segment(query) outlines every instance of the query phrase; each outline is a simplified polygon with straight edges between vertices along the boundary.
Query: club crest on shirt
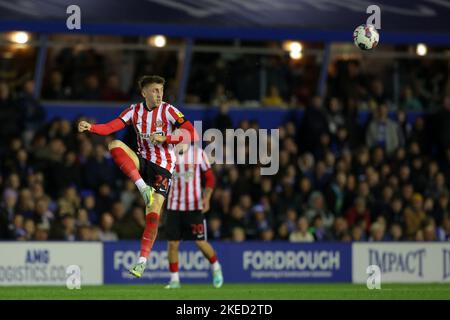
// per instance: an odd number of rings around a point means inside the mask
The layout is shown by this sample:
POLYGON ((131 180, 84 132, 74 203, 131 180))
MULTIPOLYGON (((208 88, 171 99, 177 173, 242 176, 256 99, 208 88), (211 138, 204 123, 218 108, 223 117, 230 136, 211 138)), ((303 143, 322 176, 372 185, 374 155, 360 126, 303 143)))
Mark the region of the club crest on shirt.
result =
POLYGON ((164 124, 163 123, 161 120, 157 120, 155 123, 156 127, 158 128, 162 128, 164 124))

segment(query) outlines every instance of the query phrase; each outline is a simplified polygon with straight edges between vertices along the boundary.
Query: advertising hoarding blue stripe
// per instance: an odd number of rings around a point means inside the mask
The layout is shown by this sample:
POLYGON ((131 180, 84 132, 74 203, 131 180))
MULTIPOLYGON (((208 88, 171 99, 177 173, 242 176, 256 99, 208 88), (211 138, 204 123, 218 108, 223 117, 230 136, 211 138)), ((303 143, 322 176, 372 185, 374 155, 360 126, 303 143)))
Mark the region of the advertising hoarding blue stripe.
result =
MULTIPOLYGON (((217 252, 226 281, 230 283, 273 282, 287 282, 292 283, 299 282, 351 282, 352 276, 352 258, 351 245, 346 243, 322 243, 304 244, 280 242, 246 242, 242 243, 220 242, 212 242, 217 252)), ((126 271, 137 260, 139 252, 139 242, 109 242, 104 244, 104 283, 163 283, 169 280, 168 262, 165 242, 157 242, 149 258, 148 265, 143 277, 139 280, 131 278, 126 271)), ((180 247, 180 276, 183 283, 211 283, 211 272, 209 263, 192 242, 183 242, 180 247)))

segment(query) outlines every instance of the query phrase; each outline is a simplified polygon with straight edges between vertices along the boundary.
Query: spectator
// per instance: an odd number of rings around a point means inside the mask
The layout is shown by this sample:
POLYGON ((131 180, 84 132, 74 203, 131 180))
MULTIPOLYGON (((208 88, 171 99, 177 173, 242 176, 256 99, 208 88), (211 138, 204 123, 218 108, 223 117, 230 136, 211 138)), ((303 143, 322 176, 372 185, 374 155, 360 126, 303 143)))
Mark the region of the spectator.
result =
MULTIPOLYGON (((136 189, 135 185, 131 180, 127 179, 125 182, 124 186, 125 186, 124 190, 121 192, 120 196, 120 200, 124 205, 126 211, 130 210, 133 204, 138 198, 136 194, 136 189)), ((95 202, 95 198, 93 196, 94 200, 95 202)))
POLYGON ((357 197, 355 200, 354 206, 353 206, 346 211, 345 216, 346 219, 349 225, 353 225, 355 224, 357 220, 364 219, 365 223, 367 229, 364 231, 369 231, 370 226, 371 222, 371 215, 369 210, 366 205, 366 200, 362 197, 357 197))
POLYGON ((306 151, 314 151, 315 146, 319 145, 321 135, 328 132, 328 120, 325 113, 322 109, 322 100, 319 96, 314 97, 312 105, 307 107, 300 124, 299 137, 300 145, 303 146, 306 151))
POLYGON ((13 220, 15 216, 19 213, 17 208, 18 198, 18 192, 10 188, 7 188, 3 194, 3 200, 0 206, 1 217, 2 225, 0 226, 3 230, 3 234, 7 234, 7 227, 13 220))
POLYGON ((405 226, 405 222, 403 212, 403 202, 400 196, 394 196, 389 206, 388 211, 388 215, 389 219, 388 223, 391 224, 397 223, 403 227, 405 226))
POLYGON ((211 240, 219 240, 223 238, 222 221, 219 216, 215 215, 209 215, 209 218, 207 226, 208 226, 208 238, 211 240))
POLYGON ((232 104, 237 105, 238 101, 234 98, 232 92, 228 90, 226 90, 224 85, 220 83, 218 84, 217 84, 213 94, 210 100, 210 104, 213 106, 221 106, 225 104, 232 104))
POLYGON ((302 177, 299 182, 298 185, 298 191, 299 191, 295 197, 295 203, 296 203, 299 210, 303 211, 307 209, 308 207, 308 201, 311 195, 312 191, 312 185, 311 180, 307 177, 302 177))
POLYGON ((16 240, 20 240, 22 241, 26 240, 26 232, 24 228, 24 218, 21 214, 16 214, 13 218, 12 225, 11 223, 8 227, 9 231, 9 238, 16 240))
POLYGON ((388 118, 388 110, 386 105, 383 104, 378 107, 377 111, 376 118, 369 123, 366 136, 366 140, 367 146, 371 147, 378 146, 382 147, 389 156, 397 149, 400 144, 401 139, 400 136, 400 132, 396 123, 388 118))
POLYGON ((409 240, 414 240, 414 238, 422 226, 422 225, 426 220, 426 214, 423 208, 423 195, 416 193, 412 197, 412 202, 411 206, 406 208, 404 212, 404 216, 406 228, 406 235, 409 240))
POLYGON ((333 214, 326 209, 325 200, 321 192, 316 191, 312 193, 309 199, 309 205, 308 209, 305 213, 305 217, 310 221, 312 221, 314 217, 318 215, 322 217, 323 221, 324 228, 329 228, 333 225, 334 218, 333 214))
POLYGON ((432 197, 434 199, 438 199, 439 195, 443 193, 448 192, 445 176, 442 172, 438 172, 431 183, 428 183, 427 187, 425 191, 425 195, 432 197))
POLYGON ((226 103, 222 103, 218 105, 219 107, 219 111, 218 115, 214 118, 213 123, 213 128, 215 128, 219 130, 224 134, 226 129, 232 129, 233 127, 232 120, 230 116, 229 115, 229 105, 226 103))
POLYGON ((28 146, 34 134, 43 124, 45 120, 46 113, 44 109, 39 102, 34 96, 35 85, 33 80, 27 80, 24 85, 23 90, 19 95, 18 104, 21 109, 21 114, 24 132, 23 131, 25 143, 28 146))
POLYGON ((259 239, 261 239, 263 241, 272 241, 274 238, 274 233, 272 229, 271 228, 267 228, 262 230, 261 229, 259 239))
POLYGON ((401 225, 398 223, 393 223, 390 228, 389 235, 389 241, 396 241, 396 242, 405 240, 404 239, 403 234, 403 230, 402 225, 401 225))
POLYGON ((101 93, 98 76, 94 74, 89 74, 85 79, 83 88, 78 91, 77 98, 80 100, 84 100, 89 101, 93 100, 96 101, 101 100, 101 93))
POLYGON ((283 221, 288 231, 288 233, 291 233, 296 230, 297 226, 298 216, 296 211, 295 208, 288 208, 286 212, 285 218, 283 221))
POLYGON ((434 208, 431 215, 436 223, 437 225, 441 225, 443 221, 445 216, 450 216, 449 201, 449 195, 447 191, 443 191, 439 196, 439 197, 434 206, 434 208))
POLYGON ((25 239, 28 240, 34 240, 35 235, 36 227, 34 220, 30 218, 26 218, 24 221, 23 227, 25 231, 25 239))
POLYGON ((450 94, 447 94, 443 101, 443 106, 435 115, 435 122, 434 126, 435 132, 435 141, 437 141, 438 147, 442 155, 450 146, 450 94))
POLYGON ((361 225, 355 224, 351 229, 351 235, 352 241, 360 242, 365 241, 367 241, 366 233, 361 225))
POLYGON ((42 98, 50 100, 67 100, 71 98, 71 88, 67 86, 63 86, 63 77, 60 71, 54 70, 50 73, 49 81, 44 81, 44 85, 42 93, 42 98))
POLYGON ((289 236, 289 231, 287 226, 286 223, 283 223, 279 224, 275 238, 277 240, 285 241, 288 240, 289 236))
POLYGON ((58 201, 59 215, 62 216, 66 214, 72 215, 74 218, 76 212, 80 206, 80 198, 74 186, 71 186, 66 189, 62 197, 60 197, 58 201))
POLYGON ((337 172, 333 181, 327 189, 325 193, 326 197, 327 207, 330 208, 334 215, 341 215, 343 211, 345 203, 347 178, 346 174, 342 172, 337 172))
POLYGON ((407 143, 410 144, 414 142, 417 142, 421 150, 425 151, 425 152, 429 153, 431 149, 431 145, 429 141, 429 135, 424 118, 420 116, 416 118, 412 127, 411 132, 409 135, 404 135, 407 139, 407 143))
POLYGON ((34 215, 34 219, 37 224, 41 224, 46 226, 50 226, 54 218, 54 214, 49 209, 49 201, 46 197, 42 197, 36 201, 35 211, 34 215))
POLYGON ((226 221, 227 228, 228 230, 232 230, 235 228, 240 228, 244 230, 246 230, 247 222, 246 224, 245 214, 244 210, 238 205, 236 205, 232 207, 230 215, 226 221))
POLYGON ((371 212, 371 219, 373 220, 379 214, 388 214, 390 211, 390 205, 392 202, 394 196, 394 192, 393 188, 389 185, 384 185, 384 186, 381 192, 381 196, 379 196, 374 205, 374 212, 371 212))
POLYGON ((135 239, 139 237, 136 233, 136 225, 134 221, 133 222, 133 217, 126 212, 124 207, 122 203, 117 201, 112 204, 111 213, 114 219, 114 226, 113 230, 117 235, 119 239, 135 239))
POLYGON ((36 241, 45 241, 49 240, 49 224, 45 223, 41 223, 36 225, 35 238, 36 241))
POLYGON ((437 241, 437 234, 436 227, 434 221, 435 220, 429 219, 428 220, 424 225, 423 230, 423 235, 424 241, 437 241))
POLYGON ((99 218, 95 209, 96 205, 96 198, 95 198, 93 193, 89 192, 83 199, 82 203, 82 207, 86 212, 87 216, 87 220, 89 223, 98 224, 99 220, 99 218))
POLYGON ((314 169, 315 161, 314 156, 310 153, 306 152, 308 153, 305 153, 299 158, 298 163, 299 168, 302 175, 302 180, 305 178, 309 179, 309 183, 314 177, 314 169))
POLYGON ((278 86, 272 85, 271 85, 269 89, 268 94, 263 98, 262 103, 263 106, 269 106, 286 107, 287 105, 286 103, 280 95, 278 86))
POLYGON ((113 163, 104 145, 97 144, 94 150, 94 155, 88 159, 84 166, 84 181, 86 185, 89 189, 97 189, 101 184, 105 184, 112 185, 114 181, 115 177, 115 168, 113 163))
MULTIPOLYGON (((249 226, 249 230, 247 230, 247 235, 261 235, 268 230, 271 230, 271 222, 267 215, 267 214, 263 205, 259 204, 256 204, 252 209, 252 216, 253 214, 251 226, 249 226)), ((267 233, 266 236, 270 236, 267 233)))
POLYGON ((76 239, 76 221, 74 215, 73 215, 69 213, 64 213, 61 217, 60 221, 62 222, 58 225, 55 225, 55 228, 53 232, 54 233, 53 238, 55 239, 69 241, 75 241, 76 239))
POLYGON ((327 241, 331 240, 331 237, 329 233, 327 227, 326 229, 324 225, 322 216, 318 215, 313 218, 313 221, 311 231, 314 237, 315 242, 316 241, 327 241))
POLYGON ((438 225, 437 232, 437 237, 439 241, 449 241, 450 239, 450 216, 446 215, 443 218, 442 222, 439 227, 438 225))
POLYGON ((76 240, 79 241, 92 241, 93 239, 93 235, 92 230, 90 226, 85 224, 86 225, 80 225, 77 230, 78 232, 78 234, 76 240))
POLYGON ((125 93, 121 90, 120 85, 120 80, 118 76, 119 75, 113 74, 107 78, 106 85, 103 89, 101 93, 101 99, 107 101, 124 101, 128 98, 125 93))
POLYGON ((98 189, 96 196, 95 212, 102 213, 102 212, 106 212, 111 210, 111 204, 113 203, 114 197, 110 186, 106 184, 102 184, 98 189))
POLYGON ((384 241, 386 240, 385 235, 385 227, 384 225, 377 222, 376 222, 372 224, 370 228, 370 234, 369 241, 376 241, 374 242, 384 241))
POLYGON ((327 115, 328 122, 329 128, 329 132, 334 136, 338 135, 337 134, 338 128, 345 128, 346 122, 346 120, 343 114, 342 109, 341 103, 337 97, 332 97, 330 100, 327 115))
POLYGON ((297 230, 291 233, 289 237, 289 241, 292 242, 314 242, 314 238, 312 234, 308 231, 309 226, 308 221, 306 217, 300 217, 298 221, 297 228, 297 230))
POLYGON ((114 219, 112 215, 108 212, 106 212, 102 215, 100 225, 100 236, 99 234, 100 241, 114 241, 118 240, 118 236, 117 235, 113 230, 114 223, 114 219))
POLYGON ((407 144, 407 143, 410 137, 411 131, 411 125, 408 121, 407 118, 407 114, 405 110, 403 109, 399 109, 396 114, 396 120, 398 127, 399 132, 400 130, 399 137, 400 138, 399 145, 403 147, 407 144))
POLYGON ((369 96, 369 104, 373 105, 378 106, 385 104, 388 102, 388 97, 385 91, 384 85, 381 79, 376 79, 371 82, 371 86, 369 96))
POLYGON ((87 210, 83 208, 81 208, 77 211, 76 220, 76 225, 78 228, 82 226, 90 226, 91 224, 91 222, 89 220, 89 216, 87 210))
POLYGON ((403 91, 403 97, 401 105, 401 107, 407 110, 416 111, 422 111, 423 107, 421 101, 415 96, 413 91, 411 87, 410 86, 406 86, 403 91))
POLYGON ((246 236, 245 231, 243 228, 239 227, 235 227, 231 229, 231 240, 234 242, 242 242, 246 240, 246 236))
POLYGON ((33 214, 35 209, 35 203, 33 197, 29 188, 22 188, 19 195, 18 210, 25 218, 33 218, 33 214))
POLYGON ((0 123, 3 123, 0 127, 0 141, 9 141, 13 137, 17 136, 21 131, 22 126, 21 123, 19 108, 16 101, 11 97, 10 93, 10 89, 8 85, 4 82, 0 82, 0 123))
POLYGON ((144 206, 140 205, 142 206, 136 206, 132 207, 131 214, 131 220, 129 228, 128 226, 131 235, 135 234, 134 235, 135 238, 139 238, 139 237, 142 233, 142 231, 145 227, 145 213, 143 208, 144 206))
POLYGON ((331 236, 333 240, 340 241, 348 232, 348 225, 346 220, 342 217, 336 217, 333 224, 331 231, 331 236))

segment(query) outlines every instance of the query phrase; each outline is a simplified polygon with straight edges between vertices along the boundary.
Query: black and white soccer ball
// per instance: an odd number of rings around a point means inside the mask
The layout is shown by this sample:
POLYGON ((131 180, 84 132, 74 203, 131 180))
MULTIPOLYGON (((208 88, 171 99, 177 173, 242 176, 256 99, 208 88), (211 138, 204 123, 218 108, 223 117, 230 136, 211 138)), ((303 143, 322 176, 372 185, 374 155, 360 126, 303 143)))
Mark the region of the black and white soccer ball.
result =
POLYGON ((367 24, 362 24, 355 29, 353 33, 353 40, 355 45, 359 48, 363 50, 370 50, 376 47, 379 41, 379 33, 373 25, 367 24))

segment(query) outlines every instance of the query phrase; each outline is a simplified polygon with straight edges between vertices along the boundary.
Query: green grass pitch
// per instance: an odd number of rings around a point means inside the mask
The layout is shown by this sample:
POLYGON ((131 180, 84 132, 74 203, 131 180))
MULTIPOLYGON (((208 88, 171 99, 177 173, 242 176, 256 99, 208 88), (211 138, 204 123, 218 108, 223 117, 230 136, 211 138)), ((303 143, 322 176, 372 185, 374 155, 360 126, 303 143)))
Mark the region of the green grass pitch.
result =
POLYGON ((382 284, 381 290, 370 290, 363 284, 276 284, 263 283, 259 284, 225 284, 221 289, 216 289, 209 285, 194 285, 184 284, 181 289, 167 290, 161 284, 141 285, 118 285, 82 286, 80 290, 70 290, 64 287, 45 286, 39 287, 23 287, 7 286, 0 287, 0 300, 13 299, 17 300, 26 299, 61 299, 108 300, 115 299, 122 300, 129 299, 134 300, 138 299, 161 300, 182 300, 186 299, 193 300, 230 300, 244 299, 253 300, 266 300, 287 299, 291 300, 326 299, 351 300, 358 299, 370 300, 415 299, 441 299, 450 300, 450 284, 382 284))

